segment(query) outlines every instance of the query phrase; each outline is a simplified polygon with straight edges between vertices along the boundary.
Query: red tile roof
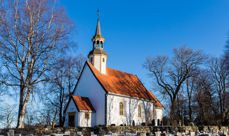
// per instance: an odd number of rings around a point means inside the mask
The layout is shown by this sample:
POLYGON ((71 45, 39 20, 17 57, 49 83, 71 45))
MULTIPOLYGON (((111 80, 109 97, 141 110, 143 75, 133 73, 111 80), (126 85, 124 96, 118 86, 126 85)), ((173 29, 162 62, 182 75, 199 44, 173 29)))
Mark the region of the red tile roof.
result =
POLYGON ((164 108, 164 107, 159 101, 153 94, 151 91, 148 91, 149 93, 153 98, 155 102, 155 106, 157 107, 164 108))
POLYGON ((90 62, 87 62, 87 63, 94 74, 95 76, 107 92, 124 95, 133 97, 142 98, 144 99, 153 100, 152 96, 151 96, 141 82, 136 75, 134 75, 123 72, 109 68, 107 68, 107 73, 106 75, 102 74, 94 68, 90 62))
POLYGON ((89 98, 85 97, 76 96, 72 96, 73 99, 79 111, 95 111, 95 110, 90 101, 89 98))

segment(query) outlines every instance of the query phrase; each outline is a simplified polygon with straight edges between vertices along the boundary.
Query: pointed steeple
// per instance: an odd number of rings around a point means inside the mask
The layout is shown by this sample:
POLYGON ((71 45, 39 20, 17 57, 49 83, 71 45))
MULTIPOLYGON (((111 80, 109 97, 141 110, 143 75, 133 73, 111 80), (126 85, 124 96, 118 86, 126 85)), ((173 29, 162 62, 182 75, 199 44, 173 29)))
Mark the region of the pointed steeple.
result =
POLYGON ((101 32, 101 30, 99 18, 99 9, 98 11, 98 18, 97 23, 96 30, 95 34, 92 39, 93 44, 93 48, 97 47, 102 48, 103 48, 103 44, 105 40, 102 35, 101 32))
POLYGON ((97 24, 96 31, 95 35, 101 35, 101 31, 99 18, 98 16, 97 24))
POLYGON ((92 39, 91 39, 93 43, 93 47, 91 51, 89 52, 88 57, 89 60, 94 67, 102 74, 106 74, 106 64, 108 56, 107 55, 103 48, 103 44, 105 40, 102 35, 101 32, 101 30, 99 18, 99 9, 98 11, 98 17, 96 29, 95 34, 92 39))

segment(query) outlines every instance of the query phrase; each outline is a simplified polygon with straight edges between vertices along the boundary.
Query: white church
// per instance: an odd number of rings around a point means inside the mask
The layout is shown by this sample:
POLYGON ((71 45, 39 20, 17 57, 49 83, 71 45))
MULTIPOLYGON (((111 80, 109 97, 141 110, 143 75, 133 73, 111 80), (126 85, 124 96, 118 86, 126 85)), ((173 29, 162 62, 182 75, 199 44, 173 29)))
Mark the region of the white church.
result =
POLYGON ((107 67, 107 62, 108 56, 104 50, 104 46, 103 45, 105 40, 101 33, 100 23, 98 18, 97 22, 96 33, 92 39, 93 45, 93 49, 89 52, 88 57, 89 61, 85 62, 85 64, 83 68, 79 79, 72 95, 65 109, 65 120, 64 127, 93 127, 99 125, 112 126, 129 125, 133 126, 144 125, 160 125, 162 120, 164 107, 163 106, 152 93, 153 92, 147 90, 137 76, 110 68, 107 67))

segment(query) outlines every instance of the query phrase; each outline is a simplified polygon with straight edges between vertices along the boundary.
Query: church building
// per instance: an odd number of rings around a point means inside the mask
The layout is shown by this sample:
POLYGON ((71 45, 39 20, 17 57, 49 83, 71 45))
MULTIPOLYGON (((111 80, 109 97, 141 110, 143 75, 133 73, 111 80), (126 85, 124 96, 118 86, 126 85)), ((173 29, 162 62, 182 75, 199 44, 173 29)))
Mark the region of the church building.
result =
POLYGON ((96 31, 94 36, 92 39, 93 46, 91 50, 88 55, 88 61, 86 61, 83 68, 79 79, 71 97, 65 109, 65 120, 64 127, 72 127, 76 126, 83 127, 93 127, 99 125, 103 125, 107 126, 114 125, 118 126, 123 125, 129 125, 133 126, 144 125, 160 125, 162 120, 163 114, 163 106, 156 98, 151 91, 147 90, 137 76, 110 68, 107 67, 108 58, 108 54, 104 51, 104 39, 101 33, 100 22, 98 17, 96 31))

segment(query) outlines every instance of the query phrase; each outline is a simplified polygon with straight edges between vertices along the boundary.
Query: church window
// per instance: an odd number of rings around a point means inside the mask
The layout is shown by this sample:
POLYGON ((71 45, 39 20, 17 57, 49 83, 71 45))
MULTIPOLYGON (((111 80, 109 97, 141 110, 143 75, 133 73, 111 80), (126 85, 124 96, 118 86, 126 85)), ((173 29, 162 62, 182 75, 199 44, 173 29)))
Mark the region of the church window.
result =
POLYGON ((124 115, 124 106, 122 102, 120 102, 120 115, 124 115))
POLYGON ((103 62, 105 62, 105 58, 103 58, 103 62))
POLYGON ((89 112, 85 112, 85 119, 88 120, 90 119, 89 112))
POLYGON ((141 117, 141 105, 139 103, 138 108, 138 117, 141 117))

